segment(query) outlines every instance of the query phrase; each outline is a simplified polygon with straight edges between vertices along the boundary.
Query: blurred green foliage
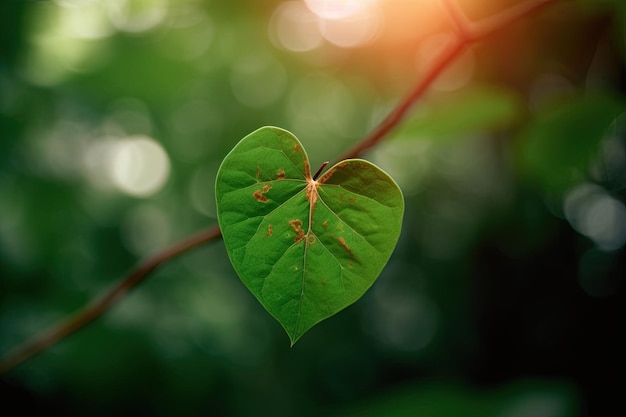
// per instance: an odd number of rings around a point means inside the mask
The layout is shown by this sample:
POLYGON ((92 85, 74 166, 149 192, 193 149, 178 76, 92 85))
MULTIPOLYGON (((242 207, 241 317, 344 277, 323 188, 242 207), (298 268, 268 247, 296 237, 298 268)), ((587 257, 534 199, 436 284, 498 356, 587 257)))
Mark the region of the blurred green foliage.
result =
POLYGON ((399 128, 398 137, 414 141, 420 139, 432 141, 435 137, 438 142, 448 139, 456 139, 460 140, 469 135, 478 134, 487 130, 491 131, 510 125, 521 111, 520 99, 513 93, 505 89, 492 86, 472 86, 453 93, 442 95, 416 110, 415 114, 399 128))
MULTIPOLYGON (((0 379, 0 395, 6 411, 17 406, 24 414, 60 412, 68 416, 325 415, 540 416, 553 417, 624 414, 620 381, 623 375, 624 247, 626 240, 626 128, 624 116, 624 1, 566 1, 514 25, 472 48, 439 79, 408 120, 366 156, 397 179, 407 200, 401 241, 379 280, 358 303, 308 332, 292 350, 280 326, 254 301, 232 270, 221 242, 201 247, 163 266, 102 318, 0 379)), ((70 314, 117 281, 141 259, 215 222, 214 179, 221 160, 242 137, 264 124, 284 127, 298 135, 315 166, 336 157, 374 127, 423 72, 450 26, 441 7, 431 0, 374 2, 383 18, 365 14, 349 31, 333 30, 332 18, 320 26, 301 1, 94 0, 0 1, 0 354, 70 314)), ((471 17, 487 16, 517 1, 458 1, 471 17)))
POLYGON ((597 97, 572 98, 565 104, 560 105, 555 109, 546 109, 544 113, 530 123, 521 142, 520 158, 523 170, 536 180, 541 187, 558 192, 563 192, 586 180, 589 167, 600 151, 600 145, 607 134, 607 129, 625 109, 624 104, 604 95, 597 97))

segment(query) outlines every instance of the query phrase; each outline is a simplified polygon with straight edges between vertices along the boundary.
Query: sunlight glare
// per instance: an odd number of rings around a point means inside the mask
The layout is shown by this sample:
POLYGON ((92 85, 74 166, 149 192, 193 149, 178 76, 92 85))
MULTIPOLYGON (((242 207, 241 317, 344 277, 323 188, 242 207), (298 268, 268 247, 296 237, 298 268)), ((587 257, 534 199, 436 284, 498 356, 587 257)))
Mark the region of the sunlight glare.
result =
POLYGON ((272 16, 270 24, 270 35, 274 44, 291 51, 300 52, 308 51, 317 48, 323 43, 323 39, 319 31, 318 19, 301 1, 287 1, 279 5, 272 16))
POLYGON ((320 22, 320 32, 325 39, 334 45, 345 48, 355 47, 366 44, 375 38, 382 25, 382 16, 377 9, 373 7, 362 8, 356 12, 340 19, 322 19, 320 22))
POLYGON ((289 1, 282 3, 276 8, 270 23, 270 36, 276 45, 292 51, 304 52, 319 48, 325 41, 342 48, 351 48, 361 46, 373 40, 382 28, 383 15, 377 4, 380 0, 307 0, 305 1, 289 1))
POLYGON ((371 0, 305 0, 306 6, 316 15, 323 19, 344 19, 359 14, 369 7, 375 1, 371 0))

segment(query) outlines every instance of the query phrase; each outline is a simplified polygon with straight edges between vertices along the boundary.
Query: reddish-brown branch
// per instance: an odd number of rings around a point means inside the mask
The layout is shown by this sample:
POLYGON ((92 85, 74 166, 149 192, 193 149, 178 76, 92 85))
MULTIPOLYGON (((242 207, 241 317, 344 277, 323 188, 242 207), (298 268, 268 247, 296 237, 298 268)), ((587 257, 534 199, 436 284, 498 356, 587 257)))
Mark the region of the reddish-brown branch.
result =
POLYGON ((128 276, 119 282, 102 296, 91 303, 57 326, 49 329, 17 347, 0 362, 0 374, 10 370, 81 328, 101 315, 106 311, 116 302, 138 284, 160 265, 189 250, 205 243, 218 239, 221 235, 219 227, 215 226, 185 239, 155 255, 137 266, 128 276))
POLYGON ((428 89, 432 83, 455 58, 461 54, 465 48, 465 44, 455 40, 448 45, 434 62, 431 68, 427 73, 393 109, 381 123, 367 136, 339 157, 336 162, 346 159, 355 158, 363 155, 366 151, 375 146, 390 133, 392 129, 399 125, 413 106, 424 94, 428 89))
MULTIPOLYGON (((456 36, 435 60, 429 70, 378 126, 374 130, 341 156, 338 160, 359 157, 386 137, 394 128, 400 124, 415 104, 424 94, 441 73, 471 44, 486 37, 520 19, 538 11, 548 5, 555 3, 560 0, 530 0, 505 10, 493 16, 476 23, 470 22, 461 12, 457 5, 448 0, 443 0, 451 16, 456 36)), ((7 372, 81 328, 103 314, 117 301, 129 291, 141 282, 160 265, 198 246, 218 239, 221 235, 219 228, 214 226, 158 253, 141 264, 105 294, 60 324, 38 335, 12 351, 0 362, 0 374, 7 372)))
MULTIPOLYGON (((336 162, 344 159, 355 158, 363 155, 366 151, 375 146, 382 140, 397 126, 402 122, 416 102, 420 100, 431 85, 452 62, 470 45, 494 33, 507 27, 512 23, 539 11, 544 7, 562 0, 529 0, 498 13, 490 17, 475 23, 470 22, 460 11, 456 4, 452 7, 454 11, 453 21, 456 35, 447 48, 443 50, 426 73, 409 92, 393 109, 388 115, 373 131, 342 155, 336 162)), ((452 4, 448 0, 444 0, 448 5, 452 4)))

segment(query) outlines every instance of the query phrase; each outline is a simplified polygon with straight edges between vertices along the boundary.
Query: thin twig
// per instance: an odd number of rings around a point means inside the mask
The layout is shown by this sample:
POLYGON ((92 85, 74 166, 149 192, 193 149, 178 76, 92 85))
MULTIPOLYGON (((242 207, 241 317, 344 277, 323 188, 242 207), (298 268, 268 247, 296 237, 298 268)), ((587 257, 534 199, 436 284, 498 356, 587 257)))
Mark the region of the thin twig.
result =
POLYGON ((356 158, 363 155, 366 151, 375 146, 391 132, 405 117, 413 106, 424 94, 435 80, 452 61, 462 53, 465 48, 465 43, 455 40, 449 44, 437 58, 428 72, 392 110, 372 132, 352 148, 347 151, 338 158, 337 162, 345 159, 356 158))
POLYGON ((116 302, 138 284, 160 265, 191 249, 208 242, 218 239, 221 235, 219 227, 215 226, 196 234, 158 253, 137 266, 128 276, 119 282, 102 296, 58 325, 34 337, 10 352, 0 363, 0 374, 9 371, 28 359, 43 351, 87 324, 104 313, 116 302))
MULTIPOLYGON (((427 72, 388 115, 372 132, 343 154, 336 162, 346 159, 362 156, 366 151, 375 146, 382 140, 396 127, 401 123, 415 104, 428 90, 431 85, 444 70, 469 46, 499 30, 506 28, 512 23, 539 11, 544 7, 562 0, 529 0, 471 25, 468 21, 463 27, 471 28, 471 32, 466 38, 456 39, 444 49, 427 72)), ((464 20, 468 18, 462 16, 464 20)))
MULTIPOLYGON (((561 0, 530 0, 505 10, 493 16, 472 24, 461 12, 457 5, 444 0, 454 22, 457 36, 440 54, 424 76, 380 123, 374 130, 341 156, 339 160, 359 157, 383 140, 394 128, 400 124, 414 105, 424 94, 441 73, 471 44, 486 37, 520 19, 538 11, 544 7, 561 0)), ((142 263, 110 290, 62 323, 36 336, 11 351, 0 363, 0 374, 7 372, 68 336, 103 314, 117 301, 129 291, 141 282, 160 265, 198 246, 218 239, 221 235, 219 227, 214 226, 156 254, 142 263)))

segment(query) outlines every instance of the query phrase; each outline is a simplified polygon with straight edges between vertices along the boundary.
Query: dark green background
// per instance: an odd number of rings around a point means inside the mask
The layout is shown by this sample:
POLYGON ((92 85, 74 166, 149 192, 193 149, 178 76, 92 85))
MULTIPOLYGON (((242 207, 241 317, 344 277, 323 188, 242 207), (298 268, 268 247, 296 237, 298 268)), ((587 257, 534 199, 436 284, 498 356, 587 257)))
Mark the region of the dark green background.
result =
MULTIPOLYGON (((510 27, 472 49, 475 68, 470 82, 453 91, 433 90, 388 140, 364 156, 394 175, 405 193, 406 213, 400 243, 376 284, 358 303, 312 329, 292 349, 284 332, 245 290, 229 263, 221 240, 196 249, 165 265, 103 317, 0 379, 1 415, 61 412, 65 416, 251 416, 590 416, 623 414, 624 346, 623 342, 626 155, 624 107, 624 7, 622 1, 568 1, 510 27)), ((112 30, 109 36, 64 44, 52 35, 63 27, 61 2, 4 0, 0 2, 0 354, 67 316, 122 278, 140 259, 214 223, 213 180, 221 159, 243 136, 266 124, 293 130, 306 147, 314 165, 331 160, 368 132, 418 78, 416 51, 430 32, 390 45, 383 34, 371 45, 346 50, 327 44, 312 52, 287 52, 270 41, 268 30, 278 1, 170 1, 169 13, 158 27, 139 33, 112 30), (148 135, 162 145, 172 164, 167 181, 159 191, 146 197, 131 196, 102 182, 91 164, 107 159, 96 145, 114 136, 148 135)), ((508 0, 483 8, 460 2, 476 19, 517 2, 508 0)))

